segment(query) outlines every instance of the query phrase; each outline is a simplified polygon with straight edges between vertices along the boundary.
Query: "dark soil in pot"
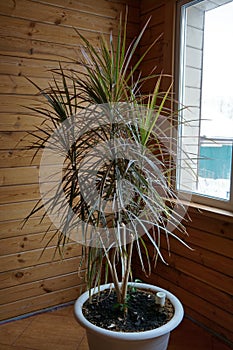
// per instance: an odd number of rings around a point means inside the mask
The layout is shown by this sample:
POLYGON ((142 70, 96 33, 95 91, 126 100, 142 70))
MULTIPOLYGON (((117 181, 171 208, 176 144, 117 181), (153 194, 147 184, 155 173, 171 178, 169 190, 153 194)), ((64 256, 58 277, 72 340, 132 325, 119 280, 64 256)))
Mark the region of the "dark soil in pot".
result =
POLYGON ((88 321, 102 328, 114 331, 133 332, 137 332, 155 329, 167 323, 171 319, 174 314, 174 309, 169 299, 166 299, 165 307, 161 307, 155 303, 155 296, 153 292, 141 290, 131 290, 127 299, 127 307, 128 313, 124 312, 125 306, 117 304, 117 299, 114 291, 105 290, 98 295, 93 295, 91 302, 89 300, 84 303, 83 308, 83 313, 88 321))

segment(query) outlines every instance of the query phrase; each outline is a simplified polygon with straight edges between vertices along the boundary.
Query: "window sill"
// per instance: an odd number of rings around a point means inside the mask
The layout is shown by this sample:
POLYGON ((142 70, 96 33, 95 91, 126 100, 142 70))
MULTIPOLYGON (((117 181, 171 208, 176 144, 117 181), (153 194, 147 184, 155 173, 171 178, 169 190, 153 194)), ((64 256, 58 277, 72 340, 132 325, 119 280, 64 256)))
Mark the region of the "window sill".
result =
POLYGON ((233 223, 233 212, 228 210, 218 208, 210 206, 197 203, 193 202, 189 202, 191 203, 187 203, 188 207, 188 212, 191 213, 191 212, 195 213, 199 213, 206 216, 224 220, 224 221, 231 222, 233 223))

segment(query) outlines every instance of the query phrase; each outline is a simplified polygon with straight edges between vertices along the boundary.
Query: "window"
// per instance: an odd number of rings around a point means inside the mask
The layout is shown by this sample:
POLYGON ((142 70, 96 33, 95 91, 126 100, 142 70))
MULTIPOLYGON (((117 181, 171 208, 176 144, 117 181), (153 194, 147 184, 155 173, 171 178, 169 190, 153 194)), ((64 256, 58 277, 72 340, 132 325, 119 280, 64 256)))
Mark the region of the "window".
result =
POLYGON ((179 150, 178 163, 177 184, 178 190, 186 192, 192 192, 194 201, 222 208, 233 210, 233 87, 233 46, 232 42, 233 32, 233 1, 219 0, 204 0, 200 1, 182 2, 179 6, 178 12, 180 17, 179 43, 179 67, 178 71, 179 93, 178 99, 182 105, 180 116, 182 123, 179 132, 179 150))

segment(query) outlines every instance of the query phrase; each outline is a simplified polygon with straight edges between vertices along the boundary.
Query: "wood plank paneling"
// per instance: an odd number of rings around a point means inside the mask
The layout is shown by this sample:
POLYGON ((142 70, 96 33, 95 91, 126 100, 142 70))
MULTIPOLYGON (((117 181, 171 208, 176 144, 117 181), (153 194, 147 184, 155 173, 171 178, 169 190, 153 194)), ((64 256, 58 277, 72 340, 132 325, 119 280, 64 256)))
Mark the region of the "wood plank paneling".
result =
MULTIPOLYGON (((230 267, 232 262, 231 258, 226 257, 222 255, 221 256, 221 260, 219 254, 210 251, 205 249, 199 245, 197 246, 190 244, 193 250, 191 251, 187 251, 187 248, 183 245, 175 243, 174 244, 173 242, 172 247, 173 252, 180 256, 188 256, 189 259, 195 262, 213 270, 226 274, 231 277, 233 277, 233 273, 232 269, 228 268, 230 267), (218 261, 218 264, 216 264, 216 261, 218 261)), ((164 252, 165 259, 167 254, 165 253, 164 252)), ((163 248, 165 248, 165 245, 163 244, 163 248)), ((191 241, 191 237, 190 235, 190 239, 191 241)))
MULTIPOLYGON (((8 36, 0 37, 0 54, 6 57, 11 57, 30 58, 43 60, 55 62, 59 61, 61 62, 65 62, 77 59, 77 47, 67 46, 51 42, 51 43, 30 39, 26 40, 19 37, 17 38, 8 36), (9 41, 10 40, 11 44, 9 47, 9 41)), ((92 39, 96 41, 98 37, 97 35, 91 35, 92 39)))
MULTIPOLYGON (((38 117, 32 113, 28 114, 17 112, 19 113, 14 113, 6 112, 4 113, 0 113, 0 132, 28 131, 33 131, 35 128, 35 126, 40 124, 42 119, 38 117)), ((29 155, 32 160, 32 153, 31 155, 28 151, 26 152, 25 150, 25 157, 29 155)), ((5 150, 2 156, 0 154, 0 162, 2 158, 3 160, 3 155, 6 154, 5 150)), ((11 151, 11 156, 15 151, 15 149, 11 151)), ((5 162, 5 166, 9 165, 5 162)), ((3 165, 4 167, 4 164, 0 164, 3 165)))
MULTIPOLYGON (((132 0, 127 1, 123 0, 98 0, 98 8, 96 8, 96 3, 94 0, 84 1, 77 1, 70 3, 70 0, 39 0, 43 3, 47 3, 63 8, 68 8, 74 10, 78 10, 89 13, 96 13, 97 15, 101 15, 105 17, 110 17, 111 15, 114 19, 117 13, 118 15, 120 11, 124 11, 126 4, 133 11, 131 15, 129 12, 129 17, 131 21, 136 21, 135 15, 135 11, 137 11, 137 17, 139 14, 139 10, 140 10, 138 1, 132 0)), ((35 1, 37 0, 32 0, 35 1)))
MULTIPOLYGON (((78 20, 84 27, 88 27, 89 22, 93 21, 93 18, 98 18, 102 21, 112 20, 112 26, 116 27, 117 25, 116 19, 121 11, 124 12, 126 4, 124 3, 114 2, 99 0, 98 3, 98 8, 96 8, 95 1, 82 2, 78 1, 72 3, 69 1, 41 1, 21 0, 20 6, 15 6, 10 2, 5 2, 1 7, 2 10, 6 15, 19 18, 33 20, 57 25, 63 25, 76 27, 78 20), (26 11, 24 10, 30 6, 30 11, 26 11)), ((139 14, 139 9, 136 1, 132 7, 128 17, 129 21, 137 23, 139 14)), ((94 28, 95 31, 103 31, 103 30, 99 22, 99 27, 94 28)))
POLYGON ((28 185, 12 186, 6 186, 1 188, 0 195, 0 204, 9 203, 19 202, 23 202, 29 200, 35 200, 40 198, 40 193, 38 184, 32 185, 30 185, 26 184, 28 185))
POLYGON ((57 277, 48 278, 43 280, 39 280, 35 282, 31 282, 27 284, 22 284, 18 286, 9 287, 4 290, 0 290, 0 305, 2 305, 13 302, 16 300, 20 300, 26 298, 31 298, 31 297, 43 295, 47 293, 55 292, 61 289, 69 288, 75 286, 84 282, 82 277, 81 271, 80 273, 76 272, 70 272, 69 274, 56 276, 57 277))
POLYGON ((57 242, 58 238, 54 231, 50 230, 45 236, 45 232, 28 235, 21 236, 2 239, 2 248, 4 245, 4 251, 1 247, 0 249, 0 256, 5 255, 13 254, 35 249, 42 248, 46 246, 55 246, 57 242))
POLYGON ((49 293, 39 296, 18 300, 14 302, 0 306, 0 319, 5 319, 13 317, 17 314, 18 315, 26 314, 37 310, 41 310, 48 307, 54 306, 68 302, 76 299, 79 294, 84 290, 84 285, 76 285, 76 286, 49 293))
MULTIPOLYGON (((81 248, 76 242, 70 242, 64 252, 63 261, 55 249, 57 238, 53 236, 54 228, 48 218, 41 222, 42 212, 30 220, 23 227, 23 220, 33 207, 40 195, 38 181, 40 158, 39 153, 31 164, 32 151, 26 151, 25 147, 32 141, 31 137, 24 138, 28 131, 32 131, 43 121, 27 108, 41 106, 41 97, 35 95, 37 92, 35 88, 25 77, 29 78, 42 88, 47 87, 52 78, 51 69, 57 69, 60 61, 64 69, 71 67, 77 70, 77 61, 80 49, 80 40, 75 30, 80 30, 93 44, 97 45, 100 32, 107 35, 112 31, 115 39, 120 14, 129 4, 128 40, 132 40, 139 28, 139 0, 118 1, 98 0, 98 7, 95 0, 78 1, 60 0, 15 0, 15 1, 0 1, 0 139, 0 232, 1 236, 0 253, 0 319, 5 319, 73 300, 79 295, 83 281, 77 274, 80 262, 81 248), (43 248, 48 242, 48 246, 43 253, 43 248), (43 240, 44 232, 49 232, 43 240)), ((55 164, 53 159, 50 164, 55 164)))
POLYGON ((17 131, 19 132, 12 132, 8 131, 10 132, 0 132, 0 137, 1 149, 4 150, 4 149, 8 150, 11 148, 13 149, 22 148, 20 149, 24 148, 33 142, 34 138, 25 132, 17 131))
POLYGON ((38 264, 30 267, 16 269, 9 271, 2 272, 0 275, 1 288, 4 290, 7 288, 14 287, 22 284, 30 286, 30 283, 35 282, 56 276, 64 275, 68 275, 71 273, 77 272, 79 268, 80 261, 80 257, 74 256, 74 257, 63 259, 65 260, 50 261, 47 263, 38 264))
POLYGON ((1 186, 23 184, 34 184, 38 183, 37 179, 38 175, 38 166, 32 166, 28 167, 24 166, 26 167, 20 167, 16 169, 14 168, 1 168, 0 171, 0 182, 1 186))
POLYGON ((232 341, 233 334, 231 325, 232 313, 226 312, 221 309, 216 305, 203 300, 202 295, 195 295, 191 289, 187 290, 180 288, 175 284, 173 285, 169 280, 165 280, 163 276, 158 278, 157 282, 162 286, 164 286, 164 288, 172 290, 178 297, 183 302, 186 313, 191 315, 192 310, 201 316, 194 319, 198 320, 197 321, 205 319, 209 320, 211 325, 210 329, 217 332, 219 334, 232 341), (222 326, 224 323, 224 329, 222 326))
POLYGON ((200 236, 200 228, 198 227, 196 228, 189 228, 189 232, 190 238, 189 240, 192 244, 200 246, 205 249, 209 250, 222 255, 226 257, 232 258, 232 248, 231 244, 232 242, 225 238, 217 235, 218 234, 214 235, 208 230, 207 232, 202 229, 204 228, 201 229, 202 233, 200 236))
POLYGON ((187 224, 187 228, 188 227, 194 228, 201 227, 203 231, 207 232, 211 232, 212 234, 217 235, 221 237, 226 238, 233 240, 232 227, 232 221, 226 220, 221 219, 221 215, 215 216, 216 217, 209 216, 203 211, 196 211, 192 210, 192 215, 191 222, 190 220, 187 224))
MULTIPOLYGON (((0 30, 3 36, 10 36, 16 38, 20 38, 25 40, 29 38, 33 40, 38 40, 42 42, 62 44, 67 40, 68 46, 79 48, 80 43, 77 37, 77 34, 72 26, 61 26, 55 25, 51 23, 46 23, 32 20, 22 19, 13 17, 10 23, 7 17, 2 17, 0 25, 0 30)), ((101 28, 103 25, 103 33, 107 33, 111 30, 114 30, 112 21, 109 19, 100 21, 98 17, 90 18, 90 16, 85 16, 81 13, 76 20, 75 27, 79 30, 85 30, 89 38, 93 38, 92 32, 101 32, 101 28), (88 21, 83 20, 82 17, 87 17, 88 21)), ((94 38, 98 39, 98 35, 95 34, 94 38)))
MULTIPOLYGON (((195 279, 197 279, 203 282, 228 294, 231 295, 233 294, 233 284, 231 283, 232 279, 226 274, 221 273, 215 270, 209 268, 193 261, 185 257, 173 254, 171 266, 178 270, 191 276, 195 279)), ((187 252, 188 258, 192 253, 187 252)))
MULTIPOLYGON (((0 55, 0 74, 6 74, 12 76, 21 76, 39 77, 49 78, 51 77, 51 73, 49 70, 54 68, 55 62, 47 60, 42 60, 30 58, 24 58, 17 56, 8 56, 0 55)), ((68 63, 63 62, 64 68, 67 68, 68 63)), ((58 63, 57 66, 58 68, 58 63)))
MULTIPOLYGON (((15 269, 20 269, 25 267, 32 266, 43 263, 47 263, 51 261, 55 261, 61 259, 60 253, 58 251, 55 247, 49 247, 45 249, 36 249, 18 253, 16 254, 12 254, 0 256, 0 272, 11 271, 15 269)), ((63 258, 68 258, 80 255, 80 247, 75 243, 69 243, 63 253, 63 258)))
MULTIPOLYGON (((5 94, 1 94, 0 96, 1 112, 3 113, 7 113, 11 112, 16 113, 28 113, 28 109, 29 107, 33 107, 37 108, 41 106, 42 106, 41 99, 42 101, 41 97, 36 96, 32 95, 27 96, 22 94, 23 95, 5 94)), ((1 149, 5 146, 1 144, 1 149)))
POLYGON ((160 277, 166 276, 167 280, 181 288, 191 292, 196 295, 200 297, 206 301, 214 305, 218 305, 222 309, 231 313, 233 312, 233 307, 231 298, 230 294, 225 293, 225 291, 222 291, 206 283, 206 281, 202 281, 198 278, 191 276, 188 269, 186 269, 186 272, 181 271, 172 265, 166 266, 160 262, 158 268, 158 273, 160 277))
MULTIPOLYGON (((171 256, 169 256, 165 248, 167 244, 162 240, 162 252, 168 266, 159 261, 156 269, 146 281, 157 284, 175 293, 181 300, 184 305, 185 312, 199 322, 224 337, 228 341, 233 341, 233 337, 232 328, 230 324, 233 312, 232 302, 233 288, 232 278, 233 272, 232 265, 232 240, 223 235, 222 227, 226 227, 226 232, 233 233, 233 223, 228 222, 226 218, 219 218, 217 226, 212 225, 201 227, 201 223, 207 218, 198 212, 198 220, 191 220, 192 227, 186 227, 189 234, 187 241, 195 250, 191 251, 184 247, 177 241, 171 240, 171 256)), ((145 276, 138 272, 140 267, 136 267, 135 270, 136 277, 145 280, 145 276)), ((190 209, 190 218, 197 216, 197 211, 190 209)), ((151 248, 151 255, 153 253, 151 248)))
MULTIPOLYGON (((11 76, 3 74, 1 75, 0 86, 0 93, 5 94, 20 94, 23 90, 25 94, 29 94, 27 95, 39 93, 38 92, 38 90, 25 78, 21 76, 11 76)), ((39 88, 45 89, 52 80, 51 75, 49 80, 48 76, 47 78, 35 78, 34 77, 33 82, 39 86, 41 87, 39 88)))
POLYGON ((40 153, 38 153, 36 157, 32 160, 33 154, 34 156, 34 151, 16 150, 7 150, 9 151, 4 150, 0 150, 0 162, 1 168, 7 168, 22 167, 24 166, 29 167, 30 165, 37 166, 40 164, 40 153))
POLYGON ((38 216, 40 217, 36 217, 30 218, 28 222, 23 225, 22 219, 0 222, 0 226, 1 238, 3 239, 5 238, 26 235, 34 233, 46 232, 49 229, 54 230, 54 227, 52 226, 50 221, 48 217, 47 217, 41 222, 42 217, 38 216))
MULTIPOLYGON (((141 68, 145 76, 151 73, 156 66, 155 72, 159 74, 163 71, 164 76, 161 82, 161 90, 165 91, 172 84, 174 77, 174 64, 173 60, 175 25, 174 19, 176 4, 175 0, 164 1, 162 0, 157 1, 149 0, 141 3, 141 22, 143 23, 147 18, 151 17, 151 19, 147 30, 144 36, 143 35, 141 50, 142 51, 157 38, 160 37, 159 41, 151 52, 145 59, 141 68)), ((154 88, 154 80, 149 80, 144 85, 144 92, 151 92, 154 88)), ((169 108, 173 108, 171 99, 169 108)))
MULTIPOLYGON (((17 203, 9 203, 1 205, 0 206, 0 219, 2 222, 7 221, 17 220, 19 219, 23 220, 34 207, 37 201, 27 201, 29 202, 17 203)), ((41 209, 42 214, 40 215, 43 215, 44 211, 45 210, 41 209)))

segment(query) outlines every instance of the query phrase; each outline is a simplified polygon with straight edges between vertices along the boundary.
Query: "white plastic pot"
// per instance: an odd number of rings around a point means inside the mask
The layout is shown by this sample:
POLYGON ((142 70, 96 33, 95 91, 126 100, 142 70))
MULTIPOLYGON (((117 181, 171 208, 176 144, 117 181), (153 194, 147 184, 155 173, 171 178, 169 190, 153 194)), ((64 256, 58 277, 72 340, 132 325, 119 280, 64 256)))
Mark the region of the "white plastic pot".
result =
MULTIPOLYGON (((175 311, 173 318, 164 325, 153 330, 138 332, 117 332, 101 328, 89 322, 84 316, 82 312, 82 307, 83 305, 89 297, 89 292, 86 292, 79 297, 75 303, 74 308, 74 312, 78 323, 86 329, 87 337, 90 350, 165 350, 167 349, 170 333, 173 329, 177 327, 182 320, 184 313, 182 305, 178 299, 170 292, 156 286, 140 283, 128 283, 132 286, 134 286, 139 289, 149 290, 155 292, 165 292, 167 296, 170 300, 174 307, 175 311)), ((105 284, 100 287, 100 290, 109 289, 113 284, 105 284)), ((98 291, 93 289, 91 294, 94 294, 98 291)))

